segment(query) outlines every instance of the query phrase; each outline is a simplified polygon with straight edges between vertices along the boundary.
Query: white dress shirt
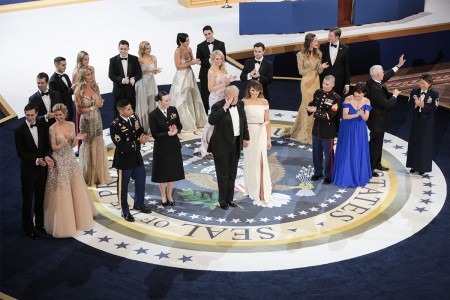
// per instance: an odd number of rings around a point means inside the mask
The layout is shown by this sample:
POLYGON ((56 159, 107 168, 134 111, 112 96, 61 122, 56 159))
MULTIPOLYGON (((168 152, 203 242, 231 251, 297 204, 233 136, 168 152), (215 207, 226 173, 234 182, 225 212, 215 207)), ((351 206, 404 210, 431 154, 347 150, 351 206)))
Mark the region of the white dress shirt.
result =
POLYGON ((235 137, 240 135, 240 129, 239 114, 237 110, 237 107, 231 107, 229 108, 231 119, 232 117, 232 122, 234 135, 235 137))

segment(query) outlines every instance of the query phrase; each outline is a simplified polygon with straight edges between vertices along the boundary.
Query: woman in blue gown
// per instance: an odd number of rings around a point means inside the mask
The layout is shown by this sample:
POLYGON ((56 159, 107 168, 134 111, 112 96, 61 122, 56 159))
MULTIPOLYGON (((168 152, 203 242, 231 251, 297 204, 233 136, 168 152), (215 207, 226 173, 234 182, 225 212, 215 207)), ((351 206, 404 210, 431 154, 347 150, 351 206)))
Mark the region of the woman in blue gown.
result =
POLYGON ((370 159, 368 137, 366 122, 369 116, 371 110, 370 101, 365 96, 367 89, 365 83, 360 82, 356 84, 353 95, 346 98, 342 106, 343 110, 343 116, 340 125, 336 150, 334 168, 332 175, 332 179, 335 184, 342 187, 361 187, 366 185, 372 177, 372 173, 370 159))

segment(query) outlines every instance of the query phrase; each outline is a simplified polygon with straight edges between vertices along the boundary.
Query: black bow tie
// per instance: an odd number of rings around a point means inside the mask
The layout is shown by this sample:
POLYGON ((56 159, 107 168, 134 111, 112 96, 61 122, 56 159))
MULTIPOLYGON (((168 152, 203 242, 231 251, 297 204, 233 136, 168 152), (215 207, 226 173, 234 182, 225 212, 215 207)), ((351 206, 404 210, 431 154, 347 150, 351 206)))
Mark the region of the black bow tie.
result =
POLYGON ((49 95, 49 92, 43 92, 42 91, 41 96, 49 95))
POLYGON ((30 124, 30 128, 32 128, 38 125, 37 124, 37 123, 33 124, 30 124))
POLYGON ((234 105, 230 105, 230 108, 236 107, 238 105, 236 104, 234 105))
POLYGON ((121 60, 127 60, 126 56, 125 58, 121 57, 121 60))
POLYGON ((333 47, 337 48, 337 44, 330 44, 331 47, 333 47))
POLYGON ((214 44, 214 42, 207 42, 208 45, 214 44))
POLYGON ((57 75, 61 78, 63 78, 65 74, 59 74, 57 75))
POLYGON ((261 61, 255 60, 255 64, 258 63, 256 64, 261 64, 261 61))
POLYGON ((425 95, 427 93, 422 91, 421 94, 421 95, 425 95))

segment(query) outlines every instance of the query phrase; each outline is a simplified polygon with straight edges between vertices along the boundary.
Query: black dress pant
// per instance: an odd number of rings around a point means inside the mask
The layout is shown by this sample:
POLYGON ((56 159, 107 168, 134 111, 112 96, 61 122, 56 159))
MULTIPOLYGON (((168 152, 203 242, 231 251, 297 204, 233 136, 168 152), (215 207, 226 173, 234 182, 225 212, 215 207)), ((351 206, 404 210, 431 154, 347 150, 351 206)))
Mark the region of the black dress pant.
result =
POLYGON ((239 146, 240 137, 238 136, 233 144, 230 148, 230 150, 225 153, 220 155, 215 155, 213 152, 215 166, 218 185, 219 193, 219 205, 225 205, 233 201, 235 182, 236 177, 237 173, 238 162, 240 157, 240 144, 239 146))
POLYGON ((380 132, 375 132, 371 131, 370 134, 370 140, 369 144, 370 150, 370 158, 372 171, 373 171, 378 167, 381 165, 382 149, 384 140, 384 136, 385 132, 384 131, 380 132))

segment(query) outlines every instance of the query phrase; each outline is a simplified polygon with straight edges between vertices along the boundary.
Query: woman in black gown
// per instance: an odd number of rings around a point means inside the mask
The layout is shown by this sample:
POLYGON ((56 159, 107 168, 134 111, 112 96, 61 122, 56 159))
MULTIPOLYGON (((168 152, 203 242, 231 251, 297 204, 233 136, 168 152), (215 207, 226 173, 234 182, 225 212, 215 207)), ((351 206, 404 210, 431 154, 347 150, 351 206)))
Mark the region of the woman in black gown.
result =
POLYGON ((181 132, 182 126, 177 109, 170 105, 170 97, 166 91, 160 91, 155 98, 157 106, 149 115, 150 128, 154 141, 152 172, 152 182, 159 183, 161 194, 161 202, 163 206, 170 205, 174 207, 175 203, 172 197, 173 186, 173 182, 184 179, 185 178, 181 151, 181 144, 177 134, 181 132))

